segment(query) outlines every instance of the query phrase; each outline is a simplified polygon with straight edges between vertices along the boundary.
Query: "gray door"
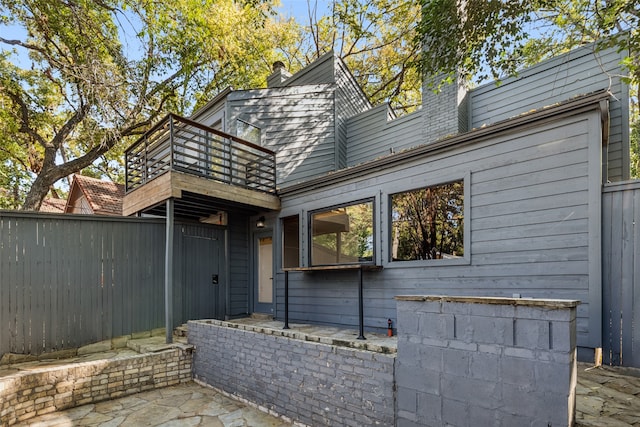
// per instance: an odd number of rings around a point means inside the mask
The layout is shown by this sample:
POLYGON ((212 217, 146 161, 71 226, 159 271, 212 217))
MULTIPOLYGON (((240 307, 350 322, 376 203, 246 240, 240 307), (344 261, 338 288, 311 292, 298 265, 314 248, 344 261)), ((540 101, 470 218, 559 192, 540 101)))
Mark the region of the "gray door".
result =
POLYGON ((204 319, 222 319, 224 315, 224 278, 220 268, 223 264, 220 259, 222 239, 215 237, 201 237, 185 236, 183 254, 184 267, 183 272, 183 313, 186 320, 204 319))
POLYGON ((273 314, 273 242, 270 234, 264 234, 256 236, 256 247, 255 251, 256 257, 254 272, 253 312, 260 313, 273 314))

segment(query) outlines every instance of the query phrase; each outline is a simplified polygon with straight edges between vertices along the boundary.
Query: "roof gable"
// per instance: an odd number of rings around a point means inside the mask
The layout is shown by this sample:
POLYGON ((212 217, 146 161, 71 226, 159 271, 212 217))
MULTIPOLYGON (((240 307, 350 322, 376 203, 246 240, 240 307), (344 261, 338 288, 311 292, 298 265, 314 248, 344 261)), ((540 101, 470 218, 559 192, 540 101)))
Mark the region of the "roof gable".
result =
POLYGON ((94 214, 117 216, 122 216, 122 201, 125 193, 124 185, 80 175, 74 175, 72 185, 66 207, 64 212, 71 212, 73 207, 72 203, 78 200, 83 196, 87 202, 94 214))

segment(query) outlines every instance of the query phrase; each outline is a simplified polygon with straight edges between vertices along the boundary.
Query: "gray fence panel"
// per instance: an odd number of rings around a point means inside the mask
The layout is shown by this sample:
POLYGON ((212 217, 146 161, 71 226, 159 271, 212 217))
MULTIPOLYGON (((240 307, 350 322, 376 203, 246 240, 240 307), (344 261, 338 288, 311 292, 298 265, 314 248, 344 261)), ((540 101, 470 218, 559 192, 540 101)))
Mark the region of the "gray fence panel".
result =
MULTIPOLYGON (((38 354, 50 351, 73 348, 118 336, 164 327, 164 277, 165 225, 163 220, 15 212, 0 212, 0 356, 6 352, 38 354)), ((176 227, 176 245, 184 245, 184 228, 176 227)), ((188 280, 176 281, 175 295, 183 292, 182 286, 191 286, 188 280)), ((211 234, 211 225, 189 225, 192 234, 200 228, 211 234)), ((194 318, 188 310, 183 310, 179 323, 194 318)), ((191 251, 191 262, 198 263, 200 254, 191 251)), ((176 259, 178 265, 183 261, 176 259)))
POLYGON ((640 367, 640 181, 605 186, 603 194, 603 330, 604 362, 608 364, 640 367))

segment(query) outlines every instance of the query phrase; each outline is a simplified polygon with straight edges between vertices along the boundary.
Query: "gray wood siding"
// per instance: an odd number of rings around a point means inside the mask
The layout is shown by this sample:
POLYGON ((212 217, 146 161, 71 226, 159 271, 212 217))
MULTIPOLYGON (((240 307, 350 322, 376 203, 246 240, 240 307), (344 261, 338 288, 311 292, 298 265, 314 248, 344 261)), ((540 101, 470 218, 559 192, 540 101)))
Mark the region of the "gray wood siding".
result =
POLYGON ((521 72, 517 78, 505 79, 499 87, 492 83, 478 87, 469 93, 471 117, 470 128, 476 128, 503 120, 536 109, 552 105, 580 94, 585 94, 608 88, 614 94, 610 101, 610 138, 608 152, 608 174, 611 181, 629 179, 628 92, 628 86, 621 81, 621 68, 620 63, 625 54, 609 49, 594 53, 591 45, 548 60, 521 72))
POLYGON ((229 316, 234 317, 242 316, 249 313, 249 302, 250 278, 249 274, 250 266, 249 256, 250 252, 249 241, 248 216, 235 213, 229 216, 228 233, 229 249, 228 247, 229 283, 229 303, 230 307, 229 316))
POLYGON ((287 86, 311 85, 337 82, 336 81, 335 75, 334 60, 335 60, 333 51, 332 51, 325 54, 312 63, 289 78, 283 84, 287 86))
POLYGON ((275 152, 277 165, 276 176, 277 185, 300 181, 335 170, 335 128, 334 99, 335 85, 324 84, 320 85, 297 86, 232 92, 228 98, 228 123, 231 134, 236 132, 236 120, 241 119, 261 128, 262 132, 262 145, 275 152))
POLYGON ((619 365, 640 367, 640 285, 640 181, 636 181, 605 186, 603 193, 603 303, 605 316, 604 320, 603 343, 604 362, 619 365))
MULTIPOLYGON (((600 242, 599 228, 600 200, 599 164, 600 148, 600 115, 595 109, 591 112, 521 127, 449 151, 413 159, 402 165, 396 165, 325 188, 283 196, 281 218, 302 212, 302 247, 308 246, 307 211, 370 197, 376 199, 375 240, 378 261, 385 267, 382 272, 364 272, 364 313, 366 328, 384 330, 390 317, 395 322, 395 295, 425 294, 511 296, 577 299, 583 301, 578 310, 578 328, 579 346, 599 347, 601 339, 600 273, 598 269, 600 254, 589 242, 600 242), (465 227, 470 239, 464 243, 466 262, 449 263, 437 261, 389 263, 389 196, 394 193, 441 183, 465 177, 465 227)), ((357 327, 357 273, 353 272, 290 273, 290 321, 317 322, 357 327)), ((283 313, 283 272, 278 273, 278 317, 283 313)), ((307 262, 306 248, 302 255, 303 263, 307 262)))
POLYGON ((352 166, 390 154, 390 150, 397 152, 423 144, 421 112, 418 112, 393 120, 393 115, 388 105, 384 104, 348 119, 346 124, 348 141, 347 166, 352 166))
POLYGON ((347 147, 348 142, 347 121, 350 117, 371 109, 371 105, 366 96, 358 85, 343 61, 338 58, 335 59, 336 81, 336 161, 337 169, 341 169, 347 167, 348 148, 347 147))

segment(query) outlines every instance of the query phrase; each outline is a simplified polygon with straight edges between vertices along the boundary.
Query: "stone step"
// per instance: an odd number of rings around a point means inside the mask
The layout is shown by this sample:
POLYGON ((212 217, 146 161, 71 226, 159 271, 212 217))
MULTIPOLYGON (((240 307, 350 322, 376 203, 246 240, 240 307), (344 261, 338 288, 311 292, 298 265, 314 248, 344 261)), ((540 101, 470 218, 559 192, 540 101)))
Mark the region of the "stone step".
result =
POLYGON ((175 328, 173 332, 174 336, 181 337, 187 337, 188 335, 188 326, 185 322, 185 324, 179 326, 175 328))

